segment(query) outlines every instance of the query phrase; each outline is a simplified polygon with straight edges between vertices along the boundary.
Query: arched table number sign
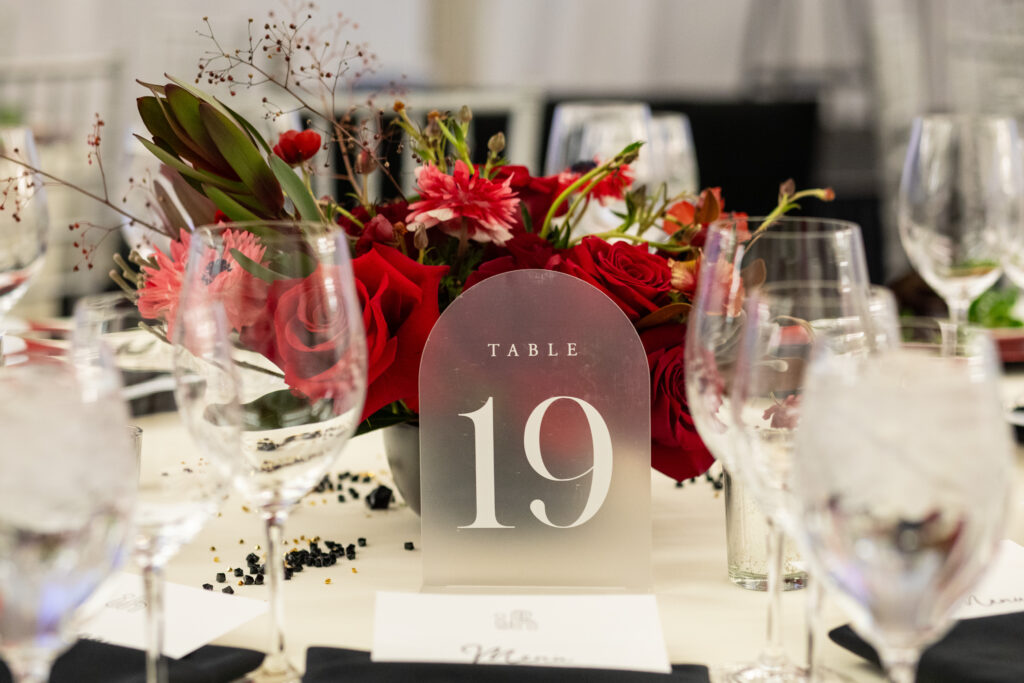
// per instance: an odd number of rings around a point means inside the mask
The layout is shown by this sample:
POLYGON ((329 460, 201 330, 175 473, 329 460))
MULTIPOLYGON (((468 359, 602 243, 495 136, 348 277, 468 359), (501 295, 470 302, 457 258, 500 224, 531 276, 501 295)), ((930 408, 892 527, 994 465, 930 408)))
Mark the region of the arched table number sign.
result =
POLYGON ((428 588, 481 587, 535 587, 642 592, 650 590, 650 381, 646 356, 635 329, 618 307, 601 291, 580 279, 554 271, 520 270, 491 277, 468 289, 443 312, 426 342, 420 368, 421 507, 424 587, 428 588))

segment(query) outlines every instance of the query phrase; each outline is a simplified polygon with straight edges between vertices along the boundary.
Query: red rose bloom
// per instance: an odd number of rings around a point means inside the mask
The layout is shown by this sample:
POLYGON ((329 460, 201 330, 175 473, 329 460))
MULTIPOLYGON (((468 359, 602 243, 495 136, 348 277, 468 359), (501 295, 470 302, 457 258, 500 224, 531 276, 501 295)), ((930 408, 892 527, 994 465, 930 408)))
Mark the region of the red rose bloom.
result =
POLYGON ((418 372, 424 344, 439 315, 438 290, 441 280, 448 271, 448 266, 428 266, 420 264, 390 247, 376 244, 367 253, 353 260, 353 270, 363 312, 363 319, 366 330, 368 358, 368 389, 362 420, 396 400, 404 400, 410 409, 418 412, 418 372))
POLYGON ((316 131, 310 130, 299 131, 291 130, 282 134, 279 139, 278 144, 273 147, 273 152, 288 164, 294 166, 298 165, 312 158, 319 150, 321 146, 321 136, 316 131))
POLYGON ((337 316, 327 299, 326 290, 332 287, 340 290, 341 268, 319 266, 309 277, 275 281, 271 284, 267 297, 268 308, 272 313, 272 335, 258 329, 265 326, 258 323, 247 329, 248 335, 243 335, 243 340, 253 341, 252 337, 261 337, 263 344, 252 344, 283 370, 285 381, 293 391, 303 394, 312 402, 327 398, 348 396, 348 386, 353 383, 351 364, 344 354, 348 350, 338 343, 338 338, 345 334, 347 321, 337 316))
POLYGON ((605 292, 626 314, 633 322, 669 303, 668 294, 671 288, 671 271, 665 259, 650 253, 645 245, 634 245, 624 242, 610 243, 596 237, 586 237, 576 246, 552 258, 547 267, 583 279, 605 292))
POLYGON ((498 274, 515 270, 535 268, 543 270, 555 252, 551 244, 534 233, 518 232, 505 246, 503 255, 485 261, 472 273, 467 277, 463 291, 483 280, 498 274))
POLYGON ((651 372, 651 407, 652 467, 678 481, 698 476, 706 471, 715 460, 700 438, 689 410, 685 392, 684 367, 685 327, 677 324, 666 324, 643 331, 640 336, 646 352, 651 372))

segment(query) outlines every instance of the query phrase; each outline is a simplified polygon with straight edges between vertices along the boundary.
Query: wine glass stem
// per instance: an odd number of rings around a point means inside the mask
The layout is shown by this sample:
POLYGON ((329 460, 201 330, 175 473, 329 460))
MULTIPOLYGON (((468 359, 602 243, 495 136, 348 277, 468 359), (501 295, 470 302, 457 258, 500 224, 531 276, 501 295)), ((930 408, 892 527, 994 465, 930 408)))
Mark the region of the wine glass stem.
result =
POLYGON ((899 650, 883 651, 881 658, 888 677, 891 683, 915 683, 919 657, 919 652, 912 649, 901 649, 899 650))
POLYGON ((782 578, 784 555, 784 534, 780 527, 768 516, 767 527, 767 588, 769 599, 766 628, 767 632, 766 644, 761 656, 762 661, 769 666, 779 666, 785 657, 782 636, 782 626, 781 615, 783 587, 782 578))
POLYGON ((816 647, 816 638, 821 629, 822 615, 822 607, 824 599, 824 590, 820 581, 808 575, 804 582, 807 588, 806 605, 807 643, 807 666, 810 680, 815 681, 822 668, 820 657, 820 648, 816 647))
POLYGON ((958 325, 966 323, 968 318, 968 311, 972 300, 959 297, 953 297, 946 300, 950 320, 954 325, 958 325))
POLYGON ((286 511, 264 512, 265 531, 266 563, 265 577, 268 588, 271 628, 271 639, 269 649, 262 667, 266 671, 286 671, 288 667, 285 652, 284 629, 284 607, 282 590, 283 568, 283 561, 281 552, 283 536, 283 526, 287 516, 286 511))
POLYGON ((163 568, 151 562, 146 562, 142 571, 146 604, 146 683, 167 683, 167 673, 166 662, 162 659, 165 631, 164 594, 163 568))

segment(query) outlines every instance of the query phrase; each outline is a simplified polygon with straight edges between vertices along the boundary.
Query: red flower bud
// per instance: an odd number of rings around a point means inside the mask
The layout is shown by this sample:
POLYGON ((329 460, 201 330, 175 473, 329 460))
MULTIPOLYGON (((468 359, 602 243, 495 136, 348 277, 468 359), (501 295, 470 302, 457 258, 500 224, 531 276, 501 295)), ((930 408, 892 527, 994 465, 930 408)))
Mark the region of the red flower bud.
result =
POLYGON ((321 144, 321 135, 313 130, 298 131, 292 130, 284 133, 280 136, 278 144, 273 147, 273 152, 288 164, 294 166, 310 159, 319 151, 321 144))

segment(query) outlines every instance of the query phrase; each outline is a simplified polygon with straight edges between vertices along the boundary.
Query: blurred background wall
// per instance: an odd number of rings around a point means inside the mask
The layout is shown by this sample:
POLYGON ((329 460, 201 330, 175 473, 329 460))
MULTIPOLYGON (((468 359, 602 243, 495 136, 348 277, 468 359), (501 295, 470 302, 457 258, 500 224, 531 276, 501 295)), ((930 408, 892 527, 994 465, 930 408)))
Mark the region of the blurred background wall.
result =
MULTIPOLYGON (((539 172, 552 110, 559 101, 594 97, 644 100, 657 108, 685 112, 691 120, 702 185, 723 185, 728 208, 764 213, 774 205, 778 183, 793 176, 799 186, 832 185, 839 200, 812 210, 858 221, 863 225, 873 279, 886 282, 907 270, 890 215, 909 125, 915 113, 941 108, 1024 112, 1024 0, 519 0, 321 0, 315 16, 348 22, 344 35, 354 43, 367 43, 380 60, 377 72, 363 81, 367 87, 396 81, 431 104, 451 92, 526 110, 533 121, 514 150, 539 172)), ((271 10, 281 17, 304 13, 305 2, 206 0, 8 0, 0 4, 0 117, 27 118, 50 145, 48 162, 90 184, 83 141, 95 111, 103 112, 111 152, 123 161, 110 164, 114 182, 124 182, 132 166, 125 155, 136 149, 128 134, 136 124, 133 99, 143 93, 133 79, 160 81, 163 73, 194 77, 197 58, 212 47, 203 18, 207 17, 223 46, 245 45, 248 17, 261 22, 271 10), (69 99, 28 106, 9 84, 15 75, 37 84, 63 73, 80 83, 97 81, 69 99)), ((36 298, 102 286, 103 274, 84 275, 76 286, 64 284, 57 274, 76 257, 51 255, 51 277, 36 298)), ((55 253, 60 253, 68 219, 95 209, 69 197, 54 207, 55 253)))

